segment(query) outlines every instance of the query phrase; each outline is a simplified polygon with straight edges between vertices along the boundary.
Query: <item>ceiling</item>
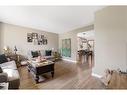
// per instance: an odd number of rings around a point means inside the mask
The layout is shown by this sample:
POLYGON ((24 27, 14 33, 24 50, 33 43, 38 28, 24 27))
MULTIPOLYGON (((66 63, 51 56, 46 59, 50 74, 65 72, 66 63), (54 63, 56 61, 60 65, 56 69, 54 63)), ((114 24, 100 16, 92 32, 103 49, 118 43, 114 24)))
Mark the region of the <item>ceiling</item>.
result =
POLYGON ((84 38, 88 40, 94 40, 95 38, 95 31, 93 30, 89 31, 83 32, 77 34, 78 37, 84 38))
POLYGON ((94 13, 98 10, 102 9, 104 7, 102 6, 0 6, 0 21, 3 22, 11 24, 18 25, 31 28, 42 30, 55 33, 61 33, 73 30, 74 29, 82 27, 93 23, 94 21, 94 13))

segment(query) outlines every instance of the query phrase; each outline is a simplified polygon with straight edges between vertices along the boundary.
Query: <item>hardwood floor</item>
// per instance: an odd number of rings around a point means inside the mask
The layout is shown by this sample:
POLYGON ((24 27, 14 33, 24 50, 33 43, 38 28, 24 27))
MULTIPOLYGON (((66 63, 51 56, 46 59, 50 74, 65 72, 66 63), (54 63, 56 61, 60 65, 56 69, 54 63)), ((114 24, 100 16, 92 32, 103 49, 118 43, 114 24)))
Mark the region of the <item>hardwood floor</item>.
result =
POLYGON ((118 71, 113 71, 113 72, 110 82, 108 86, 108 89, 127 89, 127 74, 123 74, 116 72, 118 71))
POLYGON ((20 80, 21 82, 20 89, 105 89, 105 87, 100 81, 100 80, 92 76, 91 75, 91 68, 92 68, 91 64, 85 63, 81 64, 81 63, 76 64, 65 61, 58 61, 57 63, 56 61, 55 68, 55 74, 54 78, 52 78, 50 73, 48 74, 43 75, 44 78, 45 76, 45 80, 43 82, 36 84, 34 79, 33 78, 33 77, 27 70, 26 66, 23 66, 19 68, 20 76, 21 76, 21 80, 20 80))

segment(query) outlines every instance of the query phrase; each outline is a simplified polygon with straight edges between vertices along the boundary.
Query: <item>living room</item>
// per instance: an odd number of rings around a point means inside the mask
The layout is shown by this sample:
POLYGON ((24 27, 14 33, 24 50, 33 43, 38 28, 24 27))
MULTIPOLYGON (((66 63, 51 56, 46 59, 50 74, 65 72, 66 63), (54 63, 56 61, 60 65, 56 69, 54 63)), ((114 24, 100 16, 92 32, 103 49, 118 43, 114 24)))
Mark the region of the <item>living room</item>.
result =
MULTIPOLYGON (((56 67, 54 77, 58 78, 57 81, 61 81, 62 80, 61 77, 65 77, 66 80, 67 78, 73 81, 74 77, 78 77, 76 76, 74 76, 74 72, 73 70, 77 67, 75 67, 77 63, 77 59, 76 57, 78 56, 77 51, 78 45, 75 47, 77 39, 77 34, 78 32, 83 31, 93 30, 94 28, 94 24, 83 27, 75 29, 69 33, 61 33, 63 34, 53 33, 49 32, 38 29, 31 28, 20 25, 17 25, 5 23, 5 21, 4 21, 0 23, 1 29, 0 36, 1 40, 1 48, 0 50, 1 54, 4 54, 12 60, 14 60, 17 66, 19 71, 20 81, 20 86, 19 84, 16 88, 18 87, 18 89, 43 89, 61 89, 71 88, 70 89, 76 88, 78 87, 70 86, 68 85, 72 82, 71 81, 66 84, 67 86, 61 84, 61 82, 59 82, 57 84, 62 86, 54 86, 56 85, 55 78, 53 80, 51 76, 50 75, 49 78, 42 77, 40 78, 41 82, 37 84, 36 83, 36 82, 28 71, 27 69, 27 65, 26 65, 34 56, 38 57, 38 55, 40 55, 44 58, 48 59, 52 61, 53 60, 54 62, 54 58, 47 58, 51 56, 51 52, 48 56, 48 51, 51 51, 54 53, 56 52, 57 54, 57 58, 58 62, 56 60, 55 69, 56 67), (65 54, 61 54, 63 46, 63 40, 68 40, 69 42, 69 38, 71 42, 70 43, 71 52, 65 50, 65 54), (42 41, 42 44, 38 44, 38 42, 34 42, 33 38, 39 38, 39 36, 43 36, 47 41, 47 42, 45 45, 42 41), (69 72, 72 77, 73 78, 67 76, 69 76, 68 74, 69 72), (34 54, 39 51, 40 54, 34 54), (62 58, 63 62, 58 60, 62 58), (46 83, 46 86, 42 88, 41 86, 45 85, 46 83), (53 82, 52 85, 52 87, 50 86, 51 82, 53 82), (36 33, 37 37, 33 37, 36 33), (73 33, 73 32, 77 32, 77 33, 73 33), (68 63, 72 63, 72 65, 70 64, 68 63), (48 83, 46 82, 47 80, 48 82, 48 83), (31 54, 33 53, 34 55, 31 54), (74 63, 74 67, 73 65, 74 63)), ((23 7, 1 7, 1 10, 5 10, 5 11, 0 13, 6 18, 9 18, 5 16, 10 12, 8 11, 15 12, 17 9, 16 14, 18 11, 21 15, 20 11, 23 7), (7 11, 6 12, 6 13, 3 12, 7 11)), ((62 12, 60 11, 64 9, 68 10, 69 8, 69 12, 75 9, 76 7, 71 8, 69 7, 45 7, 41 6, 43 7, 31 7, 36 9, 35 10, 39 8, 46 8, 51 10, 49 11, 56 11, 56 10, 52 10, 52 8, 56 8, 57 9, 57 12, 62 12), (60 8, 62 9, 58 11, 58 8, 60 8)), ((89 64, 82 64, 84 67, 89 69, 87 65, 89 64)), ((89 72, 88 70, 88 75, 90 75, 91 67, 89 72)), ((79 10, 83 7, 79 7, 78 10, 79 10)), ((51 74, 46 74, 48 75, 45 77, 47 77, 51 74)), ((10 89, 14 89, 15 87, 14 88, 10 87, 10 89)), ((29 7, 25 7, 27 9, 29 9, 29 7)), ((27 15, 31 13, 28 13, 24 15, 27 15)), ((67 81, 63 79, 63 81, 62 82, 67 81)), ((91 9, 91 11, 94 11, 92 8, 91 9)), ((78 73, 80 74, 81 73, 82 75, 82 72, 78 73)), ((85 81, 86 79, 82 80, 85 81)), ((97 9, 99 8, 98 6, 97 9)), ((75 73, 77 72, 76 70, 75 73)))
POLYGON ((127 6, 72 6, 74 7, 68 6, 65 7, 61 6, 53 7, 55 6, 24 6, 26 7, 18 6, 1 6, 0 11, 0 16, 1 20, 0 27, 0 54, 2 54, 2 61, 0 65, 2 72, 9 73, 1 77, 1 81, 6 83, 8 87, 5 89, 108 89, 127 89, 126 78, 126 29, 126 14, 127 6), (84 55, 89 57, 88 59, 83 57, 87 63, 79 63, 77 59, 79 58, 78 52, 78 48, 77 33, 84 32, 92 31, 95 30, 95 52, 90 53, 90 51, 86 50, 84 55), (89 65, 94 61, 94 67, 89 65), (14 77, 8 76, 12 74, 14 75, 14 77), (92 62, 90 56, 92 53, 92 62), (6 63, 9 63, 8 67, 6 63), (43 64, 37 64, 41 62, 43 64), (82 16, 79 15, 82 13, 82 16), (16 66, 9 65, 11 64, 16 66), (107 74, 107 76, 104 75, 107 74), (121 74, 121 76, 118 75, 121 74))

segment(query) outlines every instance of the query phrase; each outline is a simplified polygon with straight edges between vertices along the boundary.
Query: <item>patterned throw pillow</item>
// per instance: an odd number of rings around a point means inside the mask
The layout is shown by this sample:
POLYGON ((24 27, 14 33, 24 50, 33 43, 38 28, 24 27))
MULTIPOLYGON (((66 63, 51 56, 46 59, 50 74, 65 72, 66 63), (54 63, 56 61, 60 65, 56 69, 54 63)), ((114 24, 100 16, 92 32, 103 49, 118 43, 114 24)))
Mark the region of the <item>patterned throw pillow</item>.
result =
POLYGON ((5 55, 3 54, 1 55, 0 56, 0 64, 7 62, 8 62, 8 61, 5 55))
POLYGON ((41 56, 40 51, 31 51, 31 54, 33 58, 36 57, 40 56, 40 54, 41 56))
POLYGON ((52 55, 52 51, 50 50, 45 50, 45 56, 51 56, 52 55))

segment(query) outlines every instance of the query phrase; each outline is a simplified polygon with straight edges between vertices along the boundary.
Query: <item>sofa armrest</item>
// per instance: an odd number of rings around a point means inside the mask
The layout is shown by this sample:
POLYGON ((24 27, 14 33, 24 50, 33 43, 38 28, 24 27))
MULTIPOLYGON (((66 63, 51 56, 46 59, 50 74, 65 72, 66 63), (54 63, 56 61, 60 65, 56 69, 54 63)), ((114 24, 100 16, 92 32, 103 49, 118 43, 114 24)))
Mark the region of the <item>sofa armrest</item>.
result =
POLYGON ((6 62, 2 64, 0 64, 0 66, 3 70, 4 72, 4 69, 17 69, 17 67, 15 61, 8 61, 10 62, 6 62))
POLYGON ((0 73, 0 83, 5 82, 9 81, 8 80, 8 75, 5 73, 0 73))

